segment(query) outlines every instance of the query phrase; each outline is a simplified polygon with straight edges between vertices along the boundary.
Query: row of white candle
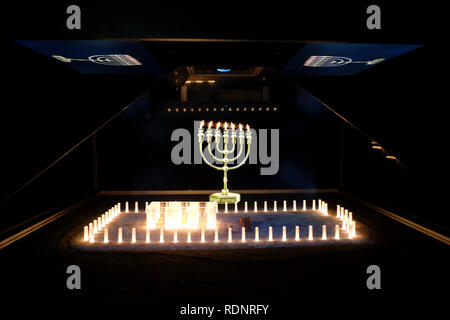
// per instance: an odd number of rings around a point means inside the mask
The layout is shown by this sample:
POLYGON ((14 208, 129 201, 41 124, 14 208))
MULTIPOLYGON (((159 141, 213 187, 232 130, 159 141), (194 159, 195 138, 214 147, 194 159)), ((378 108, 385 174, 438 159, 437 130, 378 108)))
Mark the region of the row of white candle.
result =
MULTIPOLYGON (((314 199, 310 208, 310 210, 314 211, 318 211, 324 214, 324 215, 328 215, 328 203, 320 199, 317 202, 317 207, 316 204, 316 200, 314 199)), ((281 211, 285 212, 290 211, 294 212, 299 211, 308 211, 307 205, 307 201, 303 199, 303 205, 302 210, 297 210, 297 201, 295 200, 292 201, 292 209, 288 209, 287 200, 283 200, 283 206, 281 211)), ((263 202, 263 208, 262 212, 274 212, 278 212, 278 204, 276 200, 273 203, 272 210, 268 210, 268 202, 266 201, 263 202)), ((258 202, 254 200, 253 206, 253 210, 249 210, 247 201, 244 202, 244 213, 253 212, 261 212, 258 209, 258 202)), ((230 211, 229 206, 228 208, 228 203, 225 203, 223 213, 229 213, 230 211)), ((236 213, 240 212, 237 203, 234 203, 234 212, 236 213)))
MULTIPOLYGON (((84 227, 84 240, 93 243, 95 239, 94 235, 90 233, 87 226, 84 227)), ((123 243, 123 228, 118 228, 117 237, 117 243, 123 243)), ((254 242, 260 242, 259 227, 254 227, 254 242)), ((351 231, 347 235, 348 239, 353 239, 356 235, 356 227, 353 223, 351 231)), ((335 229, 334 240, 340 240, 340 226, 335 224, 335 229)), ((309 224, 308 231, 308 240, 314 240, 313 233, 313 226, 309 224)), ((295 226, 295 241, 300 241, 300 226, 295 226)), ((273 234, 273 227, 269 225, 269 234, 267 240, 271 242, 274 241, 273 234)), ((241 227, 241 242, 246 242, 246 232, 245 227, 241 227)), ((322 225, 322 240, 327 240, 327 232, 326 225, 322 225)), ((282 236, 281 241, 287 241, 286 226, 282 226, 282 236)), ((108 232, 108 228, 104 227, 104 243, 109 243, 108 232)), ((232 234, 232 228, 228 227, 228 237, 227 242, 230 243, 233 241, 232 234)), ((173 230, 173 243, 178 243, 178 230, 173 230)), ((132 228, 132 236, 131 243, 136 243, 136 228, 132 228)), ((190 229, 186 236, 186 243, 192 243, 192 237, 190 229)), ((201 237, 200 242, 205 244, 205 229, 201 229, 201 237)), ((164 229, 160 228, 160 243, 164 243, 164 229)), ((146 229, 146 243, 150 243, 150 229, 146 229)), ((219 243, 219 234, 217 229, 215 229, 214 242, 219 243)))
POLYGON ((95 242, 95 234, 105 228, 106 236, 107 238, 107 230, 106 226, 118 216, 121 212, 121 205, 122 204, 118 203, 112 207, 107 211, 103 214, 94 219, 88 226, 84 226, 84 232, 83 239, 84 241, 95 242))
POLYGON ((353 213, 347 209, 340 205, 337 205, 336 214, 336 218, 339 218, 342 222, 342 230, 347 230, 345 231, 349 232, 355 228, 356 223, 353 218, 353 213))

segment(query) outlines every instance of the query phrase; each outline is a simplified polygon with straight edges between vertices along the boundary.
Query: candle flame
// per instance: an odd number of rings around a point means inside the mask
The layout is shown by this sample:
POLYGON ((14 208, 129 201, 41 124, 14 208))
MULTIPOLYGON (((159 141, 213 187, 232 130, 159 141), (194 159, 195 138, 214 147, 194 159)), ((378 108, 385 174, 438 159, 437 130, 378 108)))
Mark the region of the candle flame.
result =
POLYGON ((228 128, 228 124, 226 121, 224 124, 224 129, 227 130, 228 128))
POLYGON ((204 128, 203 127, 205 123, 203 119, 200 124, 200 128, 204 128))
POLYGON ((216 124, 216 129, 219 129, 221 127, 221 123, 219 122, 217 123, 216 124))
POLYGON ((248 124, 246 125, 247 131, 250 131, 250 126, 248 124))
POLYGON ((242 130, 243 129, 243 125, 241 124, 239 124, 239 130, 242 130))
POLYGON ((233 123, 231 123, 231 126, 232 130, 235 130, 235 124, 233 123))
POLYGON ((213 125, 213 121, 210 121, 208 124, 208 129, 212 129, 211 128, 213 125))

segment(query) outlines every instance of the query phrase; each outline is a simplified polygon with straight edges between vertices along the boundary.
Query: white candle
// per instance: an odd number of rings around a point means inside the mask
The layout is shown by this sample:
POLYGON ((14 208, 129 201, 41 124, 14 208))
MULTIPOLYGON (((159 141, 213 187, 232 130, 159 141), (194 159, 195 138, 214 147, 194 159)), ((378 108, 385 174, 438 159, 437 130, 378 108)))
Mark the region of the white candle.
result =
POLYGON ((97 220, 97 228, 99 232, 102 228, 101 217, 98 217, 97 220))
POLYGON ((235 213, 238 213, 238 206, 237 201, 234 205, 234 209, 235 213))
POLYGON ((295 227, 295 240, 298 241, 300 240, 300 232, 299 228, 300 229, 298 225, 295 227))
POLYGON ((161 226, 160 231, 160 243, 164 243, 164 230, 161 226))
POLYGON ((247 201, 245 201, 244 206, 244 212, 248 212, 248 205, 247 201))
POLYGON ((218 243, 219 241, 218 234, 218 230, 216 227, 215 232, 215 237, 214 242, 218 243))
POLYGON ((203 227, 201 230, 201 243, 205 243, 205 230, 203 227))
POLYGON ((231 243, 232 241, 232 228, 230 227, 228 227, 228 242, 231 243))
POLYGON ((264 212, 267 212, 267 201, 264 201, 264 210, 263 208, 264 212))
POLYGON ((293 200, 293 211, 297 211, 296 202, 296 200, 293 200))
POLYGON ((89 239, 90 243, 94 243, 95 241, 95 236, 93 231, 90 235, 90 238, 89 239))
POLYGON ((340 218, 340 205, 337 205, 336 216, 338 218, 340 218))
POLYGON ((306 200, 303 200, 303 211, 306 211, 306 200))
POLYGON ((105 227, 105 214, 102 214, 101 217, 101 223, 102 227, 105 227))
POLYGON ((318 211, 322 211, 322 201, 320 198, 318 201, 318 211))
POLYGON ((173 238, 173 242, 176 243, 178 242, 177 231, 178 230, 174 230, 173 238))
POLYGON ((108 241, 108 228, 105 228, 104 231, 104 243, 108 243, 109 239, 108 241))
POLYGON ((241 241, 244 242, 246 241, 245 232, 245 227, 243 227, 242 226, 241 231, 242 236, 241 241))
POLYGON ((356 223, 357 222, 353 221, 352 228, 352 233, 351 231, 352 237, 354 237, 356 236, 356 223))
POLYGON ((191 232, 189 229, 187 236, 187 243, 191 243, 192 242, 191 239, 191 232))
POLYGON ((277 210, 277 201, 274 201, 273 206, 273 211, 276 212, 277 210))
POLYGON ((150 241, 150 229, 146 229, 146 243, 150 243, 151 239, 150 241))
POLYGON ((314 198, 312 205, 312 210, 314 210, 315 212, 316 208, 316 201, 314 198))
POLYGON ((286 200, 283 200, 283 211, 286 212, 287 210, 287 204, 286 200))
POLYGON ((136 243, 136 228, 132 228, 132 241, 130 242, 135 243, 136 243))
POLYGON ((127 200, 125 203, 125 212, 128 213, 129 211, 129 203, 127 200))
POLYGON ((136 200, 135 205, 135 211, 137 214, 138 210, 138 203, 136 200))
POLYGON ((341 206, 341 210, 340 219, 343 220, 344 214, 344 207, 341 206))
POLYGON ((118 228, 118 243, 122 243, 123 242, 122 233, 122 228, 118 228))
POLYGON ((84 241, 88 241, 89 239, 89 228, 88 226, 84 226, 84 235, 83 239, 84 241))
POLYGON ((257 212, 257 201, 254 201, 254 212, 257 212))
POLYGON ((267 240, 272 241, 273 241, 273 231, 272 226, 269 226, 269 239, 267 240))
POLYGON ((120 201, 117 205, 118 211, 118 213, 121 213, 121 205, 120 201))
POLYGON ((309 225, 309 231, 308 240, 313 240, 313 229, 312 225, 309 225))
POLYGON ((97 225, 97 220, 95 220, 97 219, 93 220, 93 227, 94 233, 97 233, 98 230, 97 225))
POLYGON ((353 221, 352 213, 350 210, 349 215, 349 224, 352 225, 353 221))
POLYGON ((282 241, 286 241, 287 240, 286 235, 286 226, 283 226, 282 229, 282 241))
POLYGON ((322 228, 322 240, 326 240, 327 239, 326 226, 327 225, 323 225, 322 228))
POLYGON ((345 218, 342 222, 342 230, 346 230, 346 223, 345 218))
POLYGON ((338 240, 340 239, 339 232, 339 225, 335 225, 335 239, 338 240))
POLYGON ((225 203, 224 206, 224 212, 227 213, 228 213, 228 203, 225 203))
POLYGON ((256 226, 255 229, 255 242, 259 242, 259 227, 256 226))

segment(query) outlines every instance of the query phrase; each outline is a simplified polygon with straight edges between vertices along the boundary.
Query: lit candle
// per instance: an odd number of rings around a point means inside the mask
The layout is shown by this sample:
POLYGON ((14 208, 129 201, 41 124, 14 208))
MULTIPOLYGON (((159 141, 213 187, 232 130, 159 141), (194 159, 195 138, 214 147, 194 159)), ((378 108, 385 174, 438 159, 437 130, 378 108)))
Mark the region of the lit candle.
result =
POLYGON ((293 200, 293 211, 297 211, 296 204, 296 200, 293 200))
POLYGON ((230 227, 228 227, 228 242, 231 243, 232 241, 232 228, 230 227))
POLYGON ((191 232, 189 229, 187 236, 187 243, 191 243, 191 232))
POLYGON ((219 242, 218 234, 218 230, 216 227, 215 232, 215 237, 214 242, 217 243, 219 242))
POLYGON ((89 239, 89 228, 88 226, 84 226, 84 235, 83 239, 84 241, 88 241, 89 239))
POLYGON ((327 239, 326 226, 327 225, 323 225, 322 228, 322 240, 326 240, 327 239))
POLYGON ((286 241, 287 240, 286 235, 286 226, 283 226, 282 229, 282 241, 286 241))
POLYGON ((129 211, 129 203, 127 200, 125 203, 125 212, 128 213, 129 211))
POLYGON ((164 243, 164 230, 161 226, 160 231, 160 243, 164 243))
POLYGON ((298 225, 297 225, 295 229, 295 240, 298 241, 300 240, 300 229, 298 225))
POLYGON ((255 212, 259 211, 257 209, 257 201, 254 201, 254 212, 255 212))
POLYGON ((237 144, 236 143, 236 135, 235 124, 233 123, 231 123, 232 133, 231 131, 231 136, 233 145, 237 144))
POLYGON ((277 201, 274 201, 273 206, 273 211, 276 212, 277 210, 277 201))
POLYGON ((102 214, 101 219, 102 223, 101 221, 102 227, 105 227, 106 223, 106 221, 105 214, 102 214))
POLYGON ((108 228, 105 228, 104 231, 104 243, 108 243, 108 228))
POLYGON ((224 212, 227 213, 228 213, 228 203, 225 203, 224 206, 225 207, 224 212))
POLYGON ((303 200, 303 211, 306 211, 306 200, 303 200))
POLYGON ((241 124, 239 124, 239 142, 241 146, 244 142, 245 136, 244 137, 243 125, 241 124))
POLYGON ((349 223, 351 226, 353 222, 352 213, 353 212, 349 212, 349 223))
POLYGON ((151 239, 150 241, 150 229, 146 229, 146 243, 150 243, 151 239))
POLYGON ((177 230, 174 230, 173 238, 173 242, 176 243, 178 242, 177 235, 177 230))
POLYGON ((337 205, 336 216, 338 218, 340 218, 340 205, 337 205))
POLYGON ((255 242, 259 242, 259 227, 256 226, 255 229, 255 242))
POLYGON ((206 132, 207 144, 211 143, 212 139, 212 129, 211 129, 213 125, 213 121, 210 121, 208 124, 208 128, 206 132))
POLYGON ((353 238, 354 237, 356 236, 356 223, 354 220, 352 226, 352 230, 351 234, 353 238))
POLYGON ((342 230, 346 230, 346 222, 344 218, 342 221, 342 230))
POLYGON ((314 198, 312 205, 312 210, 315 211, 316 209, 316 201, 314 198))
POLYGON ((245 227, 242 227, 241 230, 242 236, 241 241, 244 242, 246 241, 245 232, 245 227))
POLYGON ((287 210, 287 205, 286 200, 283 200, 283 211, 286 212, 287 210))
POLYGON ((341 206, 340 210, 341 208, 340 213, 340 219, 343 220, 344 214, 344 207, 341 206))
POLYGON ((224 144, 227 145, 228 143, 229 136, 228 131, 228 124, 226 121, 224 124, 223 136, 224 144))
POLYGON ((322 201, 320 198, 318 201, 318 211, 322 211, 322 201))
POLYGON ((325 203, 325 215, 328 216, 328 203, 325 203))
POLYGON ((205 230, 203 227, 201 230, 201 243, 205 243, 205 230))
POLYGON ((132 241, 130 242, 135 243, 136 243, 136 228, 132 228, 132 241))
POLYGON ((97 219, 93 220, 93 227, 94 233, 97 233, 98 230, 97 225, 97 220, 95 220, 97 219))
POLYGON ((244 206, 244 212, 248 212, 248 205, 247 201, 245 201, 244 206))
POLYGON ((98 231, 102 229, 102 226, 101 217, 98 217, 97 220, 97 227, 98 231))
POLYGON ((90 235, 90 243, 94 243, 95 241, 95 236, 93 231, 90 235))
POLYGON ((309 225, 309 231, 308 240, 313 240, 313 229, 312 225, 309 225))
POLYGON ((264 201, 264 212, 267 212, 267 201, 264 201))
POLYGON ((269 226, 269 239, 267 240, 272 241, 273 241, 273 230, 272 226, 269 226))
POLYGON ((118 243, 122 243, 123 242, 122 233, 122 228, 118 228, 118 243))
POLYGON ((138 203, 136 200, 135 205, 135 211, 137 214, 138 210, 138 203))
POLYGON ((234 209, 235 213, 238 213, 238 206, 237 201, 234 205, 234 209))
POLYGON ((338 240, 340 239, 339 232, 339 225, 335 225, 335 239, 338 240))
POLYGON ((251 134, 250 126, 247 123, 247 130, 246 134, 247 144, 250 145, 252 137, 251 134))
POLYGON ((121 203, 120 202, 117 204, 118 208, 118 213, 121 213, 121 203))

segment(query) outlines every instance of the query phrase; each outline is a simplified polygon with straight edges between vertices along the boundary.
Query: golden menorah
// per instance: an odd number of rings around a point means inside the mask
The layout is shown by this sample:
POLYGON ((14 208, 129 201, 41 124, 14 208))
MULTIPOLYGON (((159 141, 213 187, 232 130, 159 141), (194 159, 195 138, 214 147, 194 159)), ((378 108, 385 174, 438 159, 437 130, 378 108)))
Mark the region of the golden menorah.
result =
POLYGON ((221 122, 216 122, 214 134, 215 149, 224 156, 220 159, 214 155, 211 149, 211 145, 213 138, 213 121, 209 121, 206 133, 206 141, 208 145, 207 149, 212 159, 220 163, 224 163, 221 167, 214 165, 206 159, 203 151, 204 133, 204 128, 205 123, 203 120, 200 124, 198 131, 198 139, 200 151, 203 161, 211 167, 215 169, 223 171, 223 187, 222 192, 211 194, 208 201, 214 201, 221 204, 226 203, 236 203, 240 201, 240 194, 228 192, 228 180, 227 173, 228 171, 237 169, 243 165, 247 160, 249 156, 252 137, 249 125, 246 125, 246 132, 244 135, 243 125, 239 124, 237 131, 234 123, 228 124, 226 121, 223 125, 223 133, 221 127, 221 122), (245 139, 247 144, 247 149, 246 154, 242 162, 230 167, 228 163, 236 161, 240 158, 243 152, 245 144, 245 139), (228 158, 229 155, 234 153, 236 149, 237 140, 239 140, 239 150, 236 156, 232 158, 228 158), (229 143, 231 137, 231 149, 228 149, 229 143), (231 136, 229 130, 229 125, 231 128, 231 136), (223 147, 221 150, 220 146, 223 142, 223 147))

